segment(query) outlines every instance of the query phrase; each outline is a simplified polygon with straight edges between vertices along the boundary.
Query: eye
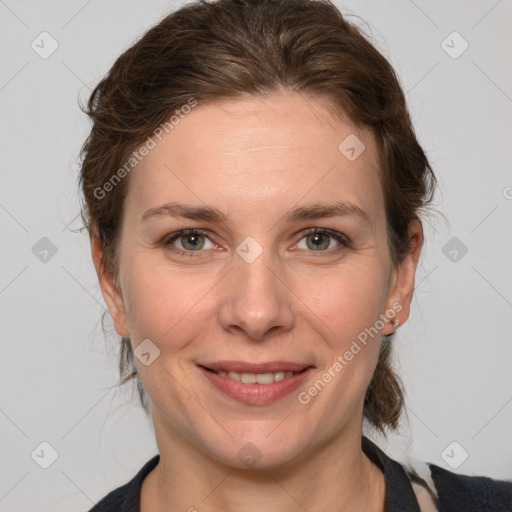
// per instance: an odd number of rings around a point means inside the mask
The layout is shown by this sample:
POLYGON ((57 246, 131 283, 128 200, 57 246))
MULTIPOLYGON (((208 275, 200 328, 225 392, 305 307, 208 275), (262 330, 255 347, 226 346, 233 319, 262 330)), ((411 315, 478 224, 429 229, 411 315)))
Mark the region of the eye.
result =
POLYGON ((309 228, 299 242, 295 247, 315 252, 327 252, 331 250, 335 251, 350 246, 350 242, 348 238, 341 233, 321 228, 309 228), (302 240, 305 240, 305 244, 301 245, 302 240))
MULTIPOLYGON (((302 238, 293 248, 303 249, 312 252, 335 252, 351 246, 350 240, 343 233, 322 228, 311 228, 303 232, 302 238)), ((172 234, 164 243, 165 247, 178 254, 192 257, 199 256, 203 249, 212 249, 217 246, 210 239, 207 233, 194 229, 186 229, 172 234)))
POLYGON ((171 235, 164 244, 176 252, 190 256, 196 256, 189 253, 199 252, 203 249, 210 249, 214 248, 213 242, 208 238, 207 234, 197 230, 191 229, 186 229, 171 235))

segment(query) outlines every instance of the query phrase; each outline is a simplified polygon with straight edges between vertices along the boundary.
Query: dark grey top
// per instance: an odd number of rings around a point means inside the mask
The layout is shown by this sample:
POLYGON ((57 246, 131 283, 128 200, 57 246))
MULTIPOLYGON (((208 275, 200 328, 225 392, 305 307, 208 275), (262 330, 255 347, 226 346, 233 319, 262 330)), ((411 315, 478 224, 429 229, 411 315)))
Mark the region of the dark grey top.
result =
MULTIPOLYGON (((433 464, 427 463, 438 495, 434 500, 440 512, 512 512, 512 481, 495 480, 487 477, 460 475, 444 469, 433 464)), ((411 476, 405 470, 402 465, 387 456, 379 447, 367 438, 362 436, 362 448, 365 454, 383 471, 385 478, 385 512, 421 512, 411 481, 411 476)), ((112 491, 93 507, 89 512, 140 512, 140 490, 144 479, 158 464, 160 456, 155 454, 128 483, 112 491)))

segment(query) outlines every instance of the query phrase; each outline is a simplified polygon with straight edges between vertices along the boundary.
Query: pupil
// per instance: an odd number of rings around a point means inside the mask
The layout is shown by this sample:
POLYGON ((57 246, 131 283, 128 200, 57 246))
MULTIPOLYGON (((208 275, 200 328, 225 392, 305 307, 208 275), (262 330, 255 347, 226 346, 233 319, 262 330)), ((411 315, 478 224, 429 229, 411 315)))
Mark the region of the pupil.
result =
POLYGON ((311 235, 311 241, 313 245, 313 247, 318 248, 325 248, 329 245, 327 241, 327 246, 324 239, 325 235, 320 233, 318 233, 316 234, 311 235))
POLYGON ((202 244, 200 238, 203 235, 197 234, 188 234, 183 237, 183 246, 190 249, 194 249, 201 248, 202 244))

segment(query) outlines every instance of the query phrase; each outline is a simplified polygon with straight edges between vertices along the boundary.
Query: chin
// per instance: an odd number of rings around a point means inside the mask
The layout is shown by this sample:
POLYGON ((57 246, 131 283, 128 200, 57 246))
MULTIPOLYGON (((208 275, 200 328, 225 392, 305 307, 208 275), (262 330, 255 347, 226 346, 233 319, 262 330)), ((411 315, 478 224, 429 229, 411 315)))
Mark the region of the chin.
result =
POLYGON ((286 419, 281 423, 277 422, 250 422, 257 425, 248 425, 245 421, 243 426, 239 425, 238 432, 234 432, 232 428, 228 428, 233 437, 226 440, 226 436, 222 436, 222 442, 212 443, 204 448, 213 458, 230 467, 241 469, 260 470, 266 470, 278 468, 292 463, 305 456, 307 448, 312 442, 307 440, 308 436, 304 428, 298 430, 296 422, 290 431, 290 425, 286 419))

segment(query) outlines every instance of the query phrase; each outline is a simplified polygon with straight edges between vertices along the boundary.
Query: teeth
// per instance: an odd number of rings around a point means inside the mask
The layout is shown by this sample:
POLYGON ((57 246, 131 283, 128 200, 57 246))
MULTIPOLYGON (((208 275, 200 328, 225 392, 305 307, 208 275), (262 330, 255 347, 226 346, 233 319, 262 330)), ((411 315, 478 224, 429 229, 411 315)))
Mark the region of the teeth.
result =
MULTIPOLYGON (((269 384, 273 382, 274 382, 274 375, 272 372, 268 372, 270 373, 258 374, 255 377, 256 382, 260 384, 269 384)), ((242 382, 244 382, 243 377, 242 375, 242 382)))
POLYGON ((269 384, 282 380, 287 377, 291 377, 294 373, 293 371, 289 371, 283 372, 284 371, 262 373, 260 374, 247 373, 219 371, 215 372, 220 376, 226 376, 234 380, 240 381, 245 384, 259 383, 260 384, 269 384))
POLYGON ((249 384, 256 383, 257 379, 257 375, 256 374, 242 373, 240 375, 240 380, 242 383, 249 384))

